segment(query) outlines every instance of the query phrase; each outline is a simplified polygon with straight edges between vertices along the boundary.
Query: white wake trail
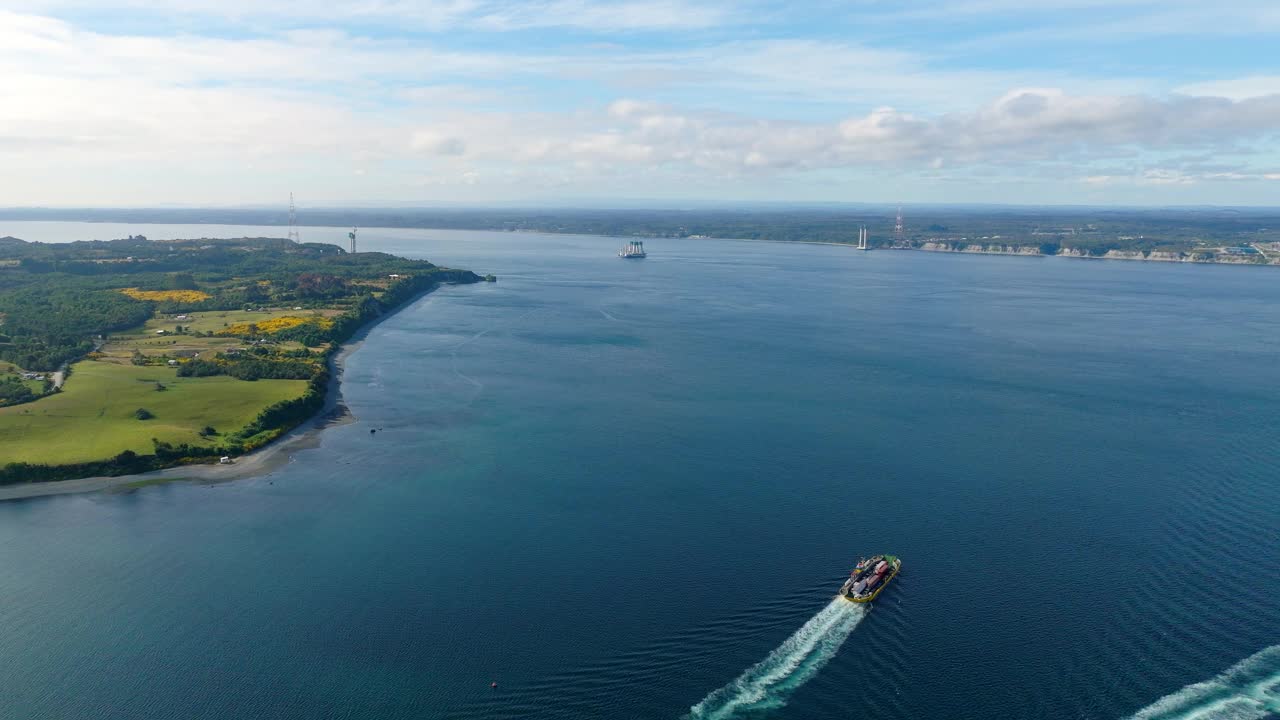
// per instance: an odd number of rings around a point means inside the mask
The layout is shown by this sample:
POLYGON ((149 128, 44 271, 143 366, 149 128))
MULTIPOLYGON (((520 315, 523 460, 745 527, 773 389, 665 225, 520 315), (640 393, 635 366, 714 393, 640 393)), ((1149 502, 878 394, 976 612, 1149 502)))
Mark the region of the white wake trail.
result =
POLYGON ((813 677, 836 653, 847 637, 866 615, 865 608, 838 596, 760 662, 748 669, 732 682, 713 692, 692 708, 687 717, 691 720, 728 720, 748 713, 781 707, 793 691, 813 677))
POLYGON ((1130 720, 1260 720, 1280 713, 1280 644, 1266 648, 1210 680, 1190 685, 1159 700, 1135 714, 1130 720))

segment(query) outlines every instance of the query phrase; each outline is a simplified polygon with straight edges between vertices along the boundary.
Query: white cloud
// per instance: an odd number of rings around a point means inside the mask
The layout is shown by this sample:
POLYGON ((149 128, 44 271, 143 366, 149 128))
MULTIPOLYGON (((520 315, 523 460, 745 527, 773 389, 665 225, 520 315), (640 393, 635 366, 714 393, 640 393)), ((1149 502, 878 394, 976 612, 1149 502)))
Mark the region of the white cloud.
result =
MULTIPOLYGON (((900 171, 988 166, 1034 168, 1064 161, 1081 163, 1130 157, 1138 164, 1145 155, 1179 150, 1233 148, 1246 141, 1260 141, 1280 133, 1280 96, 1235 102, 1215 98, 1074 96, 1052 89, 1025 89, 1010 92, 993 103, 968 112, 923 117, 885 107, 835 123, 780 122, 712 113, 687 112, 635 100, 617 100, 598 113, 564 117, 549 115, 464 114, 433 128, 431 137, 463 137, 469 160, 537 164, 576 163, 583 167, 624 166, 647 170, 680 165, 725 173, 760 173, 878 166, 900 171)), ((1149 184, 1184 184, 1191 175, 1169 169, 1146 171, 1142 180, 1149 184)), ((1220 167, 1200 174, 1234 172, 1220 167)), ((1100 174, 1090 182, 1102 182, 1100 174)))
POLYGON ((1196 180, 1191 176, 1179 170, 1160 168, 1158 169, 1150 169, 1143 172, 1138 179, 1138 184, 1155 185, 1184 185, 1193 183, 1196 180))
POLYGON ((1239 100, 1263 97, 1271 95, 1280 95, 1280 75, 1256 75, 1246 77, 1202 82, 1184 85, 1174 91, 1184 95, 1217 97, 1239 100))
MULTIPOLYGON (((81 174, 83 188, 113 172, 112 189, 169 190, 175 175, 190 176, 184 191, 199 194, 203 175, 219 175, 229 196, 245 201, 284 174, 321 182, 331 172, 336 193, 355 175, 367 191, 449 185, 594 188, 601 181, 660 179, 660 184, 775 182, 832 169, 945 179, 1001 171, 1089 185, 1176 186, 1210 181, 1261 182, 1273 176, 1237 150, 1268 149, 1280 132, 1280 78, 1261 76, 1183 86, 1176 96, 1155 95, 1143 82, 945 67, 935 57, 844 42, 784 38, 657 47, 580 44, 553 51, 512 51, 493 44, 457 51, 423 40, 377 39, 324 28, 235 37, 126 35, 92 32, 63 20, 0 10, 0 159, 9 171, 0 186, 10 202, 39 201, 30 178, 48 177, 45 193, 84 192, 56 177, 81 174), (580 83, 591 90, 570 103, 554 95, 580 83), (1197 153, 1206 159, 1170 161, 1169 153, 1197 153), (822 104, 822 112, 793 112, 804 103, 822 104)), ((586 26, 624 30, 681 22, 693 26, 720 22, 724 5, 693 12, 671 0, 647 5, 556 0, 531 5, 373 0, 340 11, 430 16, 433 22, 487 24, 495 29, 565 25, 572 14, 586 26)), ((189 13, 237 12, 237 6, 192 0, 172 4, 189 13)), ((267 0, 238 7, 247 14, 275 12, 289 3, 267 0)))
POLYGON ((413 133, 410 140, 410 149, 421 152, 425 152, 445 156, 456 156, 463 155, 466 151, 466 142, 457 136, 444 134, 430 129, 422 129, 413 133))
POLYGON ((1188 186, 1202 183, 1241 182, 1257 182, 1280 181, 1280 173, 1274 172, 1235 171, 1225 172, 1206 172, 1177 168, 1162 167, 1145 169, 1129 175, 1093 175, 1080 178, 1080 182, 1093 186, 1127 185, 1140 187, 1145 186, 1188 186))

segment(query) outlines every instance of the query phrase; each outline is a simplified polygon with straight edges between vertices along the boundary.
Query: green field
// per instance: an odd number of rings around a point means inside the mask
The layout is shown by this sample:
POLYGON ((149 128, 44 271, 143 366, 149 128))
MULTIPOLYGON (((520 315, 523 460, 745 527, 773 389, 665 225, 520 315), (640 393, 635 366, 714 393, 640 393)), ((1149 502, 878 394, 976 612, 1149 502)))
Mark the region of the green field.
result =
POLYGON ((108 459, 127 449, 145 455, 153 452, 152 438, 174 443, 216 445, 218 439, 204 440, 197 432, 208 424, 223 434, 245 427, 264 407, 305 393, 307 380, 262 380, 250 382, 223 376, 200 378, 177 378, 175 369, 86 361, 75 364, 62 392, 30 403, 0 409, 0 463, 13 462, 60 464, 108 459), (135 419, 134 412, 140 408, 148 409, 156 417, 143 421, 135 419), (156 383, 161 383, 168 389, 157 392, 156 383))

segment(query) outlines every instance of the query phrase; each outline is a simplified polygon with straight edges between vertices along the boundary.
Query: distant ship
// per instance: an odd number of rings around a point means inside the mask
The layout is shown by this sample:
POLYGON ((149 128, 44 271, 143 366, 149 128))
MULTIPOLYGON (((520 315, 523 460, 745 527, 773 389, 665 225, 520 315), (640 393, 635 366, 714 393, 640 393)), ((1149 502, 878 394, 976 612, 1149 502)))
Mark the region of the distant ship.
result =
POLYGON ((879 594, 900 571, 901 559, 892 555, 877 555, 872 558, 861 560, 840 589, 840 595, 853 602, 867 603, 875 599, 879 594))
POLYGON ((647 257, 644 249, 643 242, 637 241, 630 241, 618 251, 618 257, 629 259, 639 259, 647 257))

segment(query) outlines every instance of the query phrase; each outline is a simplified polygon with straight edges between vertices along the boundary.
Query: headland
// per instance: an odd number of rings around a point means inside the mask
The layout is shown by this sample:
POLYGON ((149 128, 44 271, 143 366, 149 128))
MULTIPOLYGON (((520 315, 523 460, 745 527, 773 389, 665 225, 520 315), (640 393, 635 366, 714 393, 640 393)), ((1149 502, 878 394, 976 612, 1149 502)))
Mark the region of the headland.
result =
POLYGON ((340 377, 345 360, 374 324, 441 285, 482 281, 476 274, 380 253, 347 253, 335 246, 264 239, 165 241, 128 240, 47 245, 9 239, 0 243, 0 314, 0 359, 8 365, 3 386, 24 387, 0 401, 0 499, 137 486, 178 479, 214 482, 263 474, 287 461, 292 452, 315 445, 321 428, 350 420, 341 398, 340 377), (71 377, 61 388, 48 380, 59 372, 71 377))

